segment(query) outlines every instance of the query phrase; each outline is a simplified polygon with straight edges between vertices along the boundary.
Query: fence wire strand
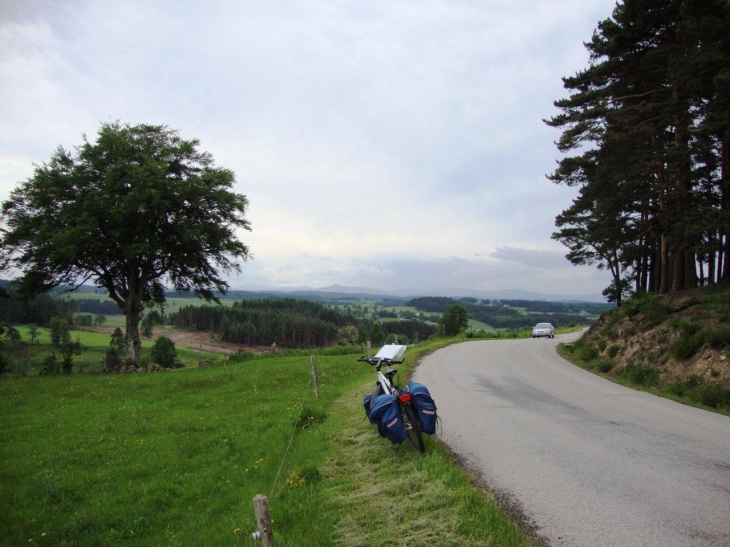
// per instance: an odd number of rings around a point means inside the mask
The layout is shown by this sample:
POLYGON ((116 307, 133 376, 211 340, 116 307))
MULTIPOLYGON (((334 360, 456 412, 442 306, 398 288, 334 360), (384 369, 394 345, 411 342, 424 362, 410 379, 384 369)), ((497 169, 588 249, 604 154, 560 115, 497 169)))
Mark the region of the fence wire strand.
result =
POLYGON ((277 473, 268 498, 271 499, 276 485, 290 448, 302 415, 307 394, 312 381, 312 376, 310 373, 308 382, 301 399, 300 411, 294 424, 293 430, 288 443, 279 468, 277 473))

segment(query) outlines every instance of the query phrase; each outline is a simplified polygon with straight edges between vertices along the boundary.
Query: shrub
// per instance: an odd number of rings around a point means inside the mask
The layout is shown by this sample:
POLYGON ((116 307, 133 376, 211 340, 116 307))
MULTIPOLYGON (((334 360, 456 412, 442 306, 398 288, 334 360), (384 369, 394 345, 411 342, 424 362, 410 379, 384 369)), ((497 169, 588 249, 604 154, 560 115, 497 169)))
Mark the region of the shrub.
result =
POLYGON ((684 334, 691 336, 695 335, 700 333, 701 329, 701 325, 696 322, 685 323, 682 324, 681 328, 684 334))
MULTIPOLYGON (((396 343, 396 338, 398 344, 403 345, 407 345, 411 342, 406 335, 400 334, 388 334, 385 339, 384 344, 391 344, 396 343)), ((355 340, 351 345, 356 342, 356 337, 355 340)))
POLYGON ((587 345, 577 348, 579 358, 585 361, 589 361, 593 360, 597 358, 599 354, 598 348, 591 344, 585 344, 587 345))
POLYGON ((601 352, 603 352, 606 348, 607 344, 605 340, 601 339, 600 339, 597 344, 600 351, 601 352))
POLYGON ((648 366, 629 364, 624 368, 623 376, 627 378, 632 382, 636 384, 648 387, 654 385, 659 375, 660 371, 648 366))
POLYGON ((179 368, 177 365, 177 353, 174 342, 169 338, 165 336, 160 336, 155 342, 150 353, 152 361, 165 368, 179 368))
POLYGON ((252 353, 245 350, 239 349, 235 354, 229 355, 228 360, 231 363, 238 363, 248 361, 254 359, 256 355, 252 353))
POLYGON ((40 375, 56 375, 61 373, 61 364, 56 355, 53 353, 45 357, 41 364, 41 368, 39 372, 40 375))
POLYGON ((723 327, 705 331, 705 340, 713 349, 722 349, 730 346, 730 329, 723 327))
POLYGON ((115 348, 109 347, 105 354, 105 368, 106 372, 118 370, 122 364, 122 360, 118 352, 115 348))
POLYGON ((50 321, 49 326, 50 330, 51 342, 53 346, 58 346, 70 340, 70 326, 67 321, 59 316, 54 316, 50 321))
POLYGON ((666 387, 665 391, 670 394, 678 397, 682 397, 685 393, 684 386, 680 380, 675 380, 673 383, 666 387))
POLYGON ((621 308, 626 317, 633 317, 643 312, 643 319, 651 323, 658 323, 666 317, 668 310, 663 306, 659 302, 660 295, 656 294, 649 294, 641 296, 636 296, 623 302, 621 308))
POLYGON ((703 383, 703 378, 696 374, 690 374, 685 378, 684 383, 685 387, 691 390, 695 389, 703 383))
POLYGON ((601 372, 606 373, 610 371, 613 367, 613 363, 609 361, 600 361, 597 365, 597 369, 601 372))
POLYGON ((668 314, 668 310, 663 306, 659 304, 656 300, 653 300, 649 306, 644 309, 643 320, 651 324, 657 324, 664 320, 668 314))
POLYGON ((712 408, 727 407, 730 403, 730 389, 715 383, 700 386, 697 390, 695 394, 696 399, 701 403, 712 408))
POLYGON ((612 359, 616 357, 616 356, 622 348, 622 346, 618 344, 614 344, 608 347, 608 356, 612 359))
POLYGON ((358 339, 358 330, 356 326, 352 325, 347 325, 338 329, 337 334, 338 342, 344 345, 347 344, 353 344, 357 343, 358 339))
POLYGON ((62 344, 60 348, 61 366, 62 372, 66 374, 71 373, 73 366, 73 355, 80 355, 84 349, 78 337, 75 342, 67 341, 62 344))
POLYGON ((669 321, 668 323, 671 328, 676 329, 681 329, 684 324, 684 322, 681 318, 677 317, 672 317, 669 321))
POLYGON ((685 332, 670 347, 670 353, 676 358, 684 360, 689 359, 697 353, 704 343, 704 338, 701 333, 689 334, 685 332))

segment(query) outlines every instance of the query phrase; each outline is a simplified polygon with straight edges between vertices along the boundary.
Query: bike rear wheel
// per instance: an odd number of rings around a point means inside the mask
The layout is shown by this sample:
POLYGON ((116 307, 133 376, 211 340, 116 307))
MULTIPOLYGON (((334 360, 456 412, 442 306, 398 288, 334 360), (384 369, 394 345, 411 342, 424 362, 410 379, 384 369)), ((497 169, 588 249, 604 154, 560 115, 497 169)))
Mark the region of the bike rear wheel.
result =
POLYGON ((410 404, 403 404, 401 408, 405 427, 407 435, 407 440, 410 445, 421 453, 425 453, 425 447, 423 441, 421 428, 417 413, 410 404))

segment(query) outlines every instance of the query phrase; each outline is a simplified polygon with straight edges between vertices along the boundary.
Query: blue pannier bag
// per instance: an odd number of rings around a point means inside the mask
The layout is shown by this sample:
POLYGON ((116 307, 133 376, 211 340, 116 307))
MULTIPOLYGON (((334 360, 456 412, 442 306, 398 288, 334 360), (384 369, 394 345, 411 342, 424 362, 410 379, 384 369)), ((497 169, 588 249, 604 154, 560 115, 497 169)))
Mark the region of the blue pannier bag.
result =
POLYGON ((424 385, 414 382, 408 383, 408 389, 411 394, 413 403, 417 410, 422 432, 432 435, 436 432, 437 415, 435 402, 431 396, 429 391, 424 385))
POLYGON ((392 444, 399 444, 403 442, 407 436, 406 432, 396 399, 393 395, 385 394, 377 396, 370 406, 370 420, 376 424, 381 435, 385 436, 392 444))
POLYGON ((371 423, 375 423, 371 416, 371 403, 373 395, 374 394, 369 394, 364 397, 363 401, 363 405, 367 416, 371 423))
POLYGON ((376 397, 382 393, 382 388, 376 388, 375 392, 371 394, 366 395, 363 400, 363 406, 365 410, 367 416, 371 423, 375 424, 375 421, 371 417, 371 403, 374 396, 376 397))

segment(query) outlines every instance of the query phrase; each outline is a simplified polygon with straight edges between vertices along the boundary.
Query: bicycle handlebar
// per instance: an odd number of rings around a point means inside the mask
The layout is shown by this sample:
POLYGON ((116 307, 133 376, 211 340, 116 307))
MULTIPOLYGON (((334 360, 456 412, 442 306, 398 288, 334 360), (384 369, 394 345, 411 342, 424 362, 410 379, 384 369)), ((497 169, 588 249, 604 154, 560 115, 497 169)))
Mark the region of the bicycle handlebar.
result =
POLYGON ((388 364, 386 365, 395 364, 402 364, 405 360, 405 358, 399 360, 395 360, 387 358, 376 358, 378 359, 373 358, 369 359, 365 358, 365 355, 358 358, 358 362, 366 362, 371 365, 376 366, 383 364, 388 364))

